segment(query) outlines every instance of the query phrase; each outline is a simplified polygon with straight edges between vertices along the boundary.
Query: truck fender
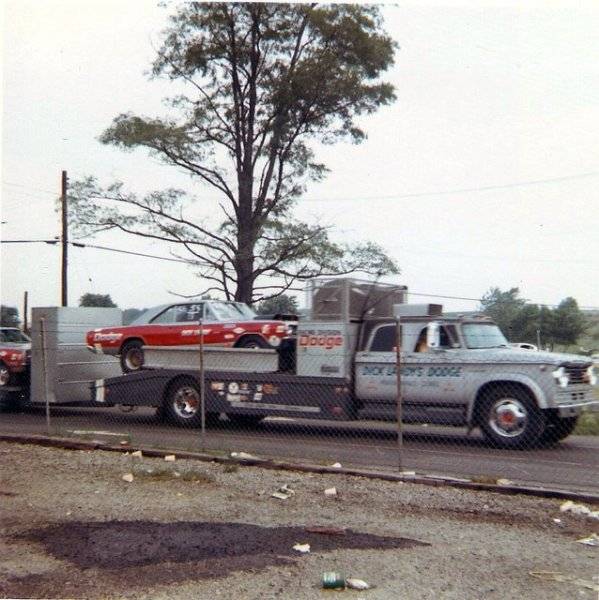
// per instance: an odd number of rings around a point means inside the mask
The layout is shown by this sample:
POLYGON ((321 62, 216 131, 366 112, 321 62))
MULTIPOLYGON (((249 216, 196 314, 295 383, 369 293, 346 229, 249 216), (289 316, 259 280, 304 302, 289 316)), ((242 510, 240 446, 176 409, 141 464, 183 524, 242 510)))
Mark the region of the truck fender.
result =
POLYGON ((542 389, 533 379, 525 375, 519 374, 509 374, 505 373, 492 376, 476 389, 468 405, 467 416, 467 421, 469 425, 473 425, 474 411, 477 400, 481 392, 486 387, 495 383, 517 383, 527 388, 532 395, 539 408, 543 409, 548 408, 548 404, 545 392, 542 389))

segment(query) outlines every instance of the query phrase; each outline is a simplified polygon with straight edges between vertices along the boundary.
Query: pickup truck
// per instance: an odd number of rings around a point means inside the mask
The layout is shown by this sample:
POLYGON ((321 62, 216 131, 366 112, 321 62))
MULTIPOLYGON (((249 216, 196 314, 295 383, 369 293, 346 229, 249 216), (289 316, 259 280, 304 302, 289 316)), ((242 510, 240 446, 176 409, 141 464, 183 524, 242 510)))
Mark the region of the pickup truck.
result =
POLYGON ((204 416, 208 422, 223 412, 232 420, 254 425, 267 416, 279 416, 324 419, 395 419, 398 399, 397 351, 398 321, 401 325, 400 375, 403 421, 479 428, 492 445, 504 448, 527 448, 564 439, 573 431, 582 410, 599 403, 592 390, 597 381, 589 357, 545 352, 526 352, 511 347, 495 323, 484 317, 442 317, 439 305, 398 305, 395 317, 365 319, 361 322, 299 321, 294 361, 279 360, 279 364, 295 364, 295 372, 285 372, 279 368, 264 372, 229 370, 225 366, 200 372, 196 367, 175 368, 177 348, 172 348, 173 356, 155 368, 97 381, 92 386, 93 403, 155 406, 175 424, 197 426, 201 423, 201 396, 205 397, 204 416))

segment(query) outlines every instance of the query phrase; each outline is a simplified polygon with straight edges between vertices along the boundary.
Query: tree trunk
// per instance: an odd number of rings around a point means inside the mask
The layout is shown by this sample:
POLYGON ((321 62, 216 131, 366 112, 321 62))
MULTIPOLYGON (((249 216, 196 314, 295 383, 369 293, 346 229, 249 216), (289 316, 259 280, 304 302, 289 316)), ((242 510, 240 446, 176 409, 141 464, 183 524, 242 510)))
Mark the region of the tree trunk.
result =
POLYGON ((237 242, 237 253, 235 266, 237 277, 237 287, 234 300, 250 304, 252 303, 253 295, 254 250, 255 240, 252 205, 252 186, 251 173, 249 177, 245 173, 240 176, 238 227, 237 242))

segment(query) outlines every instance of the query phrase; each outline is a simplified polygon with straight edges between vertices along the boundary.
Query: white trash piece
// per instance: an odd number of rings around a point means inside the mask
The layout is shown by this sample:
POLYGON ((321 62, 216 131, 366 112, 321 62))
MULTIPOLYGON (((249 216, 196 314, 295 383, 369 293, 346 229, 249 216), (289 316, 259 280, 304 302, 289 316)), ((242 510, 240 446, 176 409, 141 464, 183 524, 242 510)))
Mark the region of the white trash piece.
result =
POLYGON ((165 455, 164 458, 165 461, 168 462, 173 462, 176 460, 176 456, 174 455, 165 455))
POLYGON ((596 533, 592 533, 591 535, 586 538, 575 540, 579 543, 590 546, 595 546, 595 547, 599 546, 599 537, 596 533))
POLYGON ((231 452, 230 455, 233 458, 242 459, 246 459, 255 460, 259 458, 251 454, 244 452, 231 452))
POLYGON ((310 551, 310 545, 308 544, 304 544, 296 543, 293 547, 294 550, 301 553, 309 553, 310 551))
POLYGON ((270 496, 282 500, 286 500, 291 496, 295 495, 295 491, 286 484, 279 488, 279 489, 270 496))
POLYGON ((366 590, 372 587, 368 583, 363 580, 354 578, 350 578, 346 580, 346 586, 351 589, 358 590, 366 590))
POLYGON ((560 508, 560 512, 564 513, 568 512, 576 515, 587 516, 591 518, 599 518, 599 511, 592 511, 588 506, 569 500, 561 504, 560 508))
POLYGON ((337 496, 337 492, 336 487, 332 487, 332 488, 325 489, 324 492, 325 496, 329 497, 333 497, 337 496))
POLYGON ((141 458, 143 455, 141 450, 138 450, 131 453, 131 456, 136 457, 137 457, 141 458))
POLYGON ((133 482, 134 478, 133 474, 131 473, 127 473, 122 476, 122 480, 123 480, 130 483, 133 482))
POLYGON ((332 468, 342 468, 342 467, 341 463, 337 462, 331 465, 332 468))

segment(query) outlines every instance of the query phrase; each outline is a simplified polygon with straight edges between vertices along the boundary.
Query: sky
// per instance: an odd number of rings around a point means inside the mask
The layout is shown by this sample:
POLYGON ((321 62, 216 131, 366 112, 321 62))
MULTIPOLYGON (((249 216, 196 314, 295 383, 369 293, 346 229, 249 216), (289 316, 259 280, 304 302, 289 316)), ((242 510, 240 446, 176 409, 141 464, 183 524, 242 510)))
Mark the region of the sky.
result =
MULTIPOLYGON (((552 306, 571 295, 583 307, 599 307, 599 59, 599 2, 495 2, 489 1, 400 2, 383 6, 386 30, 399 44, 395 65, 383 78, 396 86, 397 102, 360 121, 369 137, 362 145, 341 144, 317 148, 317 157, 332 170, 324 182, 311 184, 295 209, 297 217, 332 225, 335 241, 377 241, 399 264, 401 273, 386 280, 409 286, 411 302, 442 302, 448 310, 474 310, 480 297, 492 287, 520 288, 522 298, 552 306)), ((129 111, 153 117, 166 113, 162 100, 174 91, 167 81, 150 80, 147 75, 172 5, 164 8, 149 0, 9 1, 2 2, 2 133, 1 240, 51 239, 60 234, 60 215, 54 210, 63 169, 71 180, 93 174, 103 183, 120 180, 136 193, 176 186, 191 190, 190 178, 139 151, 128 153, 98 143, 98 137, 118 114, 129 111)), ((195 294, 204 286, 186 265, 86 248, 71 248, 69 259, 69 305, 76 305, 84 293, 109 294, 121 308, 151 306, 175 300, 174 294, 195 294)), ((60 304, 60 250, 57 245, 0 244, 1 303, 21 308, 25 290, 31 307, 60 304)), ((165 246, 111 232, 83 242, 169 257, 165 246)), ((193 188, 200 199, 198 214, 214 215, 214 191, 193 188)))

